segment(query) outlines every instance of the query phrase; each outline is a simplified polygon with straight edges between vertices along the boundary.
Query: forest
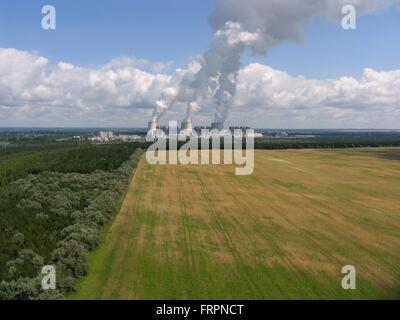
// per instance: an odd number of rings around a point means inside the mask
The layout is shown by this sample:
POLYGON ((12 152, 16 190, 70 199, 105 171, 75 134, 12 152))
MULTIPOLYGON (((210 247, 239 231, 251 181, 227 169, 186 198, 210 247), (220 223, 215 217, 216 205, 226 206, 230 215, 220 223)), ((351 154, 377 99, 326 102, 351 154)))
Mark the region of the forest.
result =
POLYGON ((132 169, 138 161, 142 152, 138 145, 133 143, 109 145, 55 145, 47 144, 6 149, 0 156, 0 299, 62 299, 67 294, 76 290, 77 280, 87 273, 89 252, 96 248, 102 237, 103 228, 113 216, 117 209, 128 184, 132 169), (57 290, 41 290, 41 270, 44 265, 54 265, 57 273, 57 290))

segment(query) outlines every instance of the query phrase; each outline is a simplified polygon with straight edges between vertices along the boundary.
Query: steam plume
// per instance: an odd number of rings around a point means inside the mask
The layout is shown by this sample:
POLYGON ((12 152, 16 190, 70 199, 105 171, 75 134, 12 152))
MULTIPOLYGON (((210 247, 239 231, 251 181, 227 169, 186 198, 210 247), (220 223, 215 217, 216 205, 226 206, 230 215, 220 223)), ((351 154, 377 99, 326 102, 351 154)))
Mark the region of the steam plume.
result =
POLYGON ((181 77, 179 83, 179 89, 173 102, 169 101, 158 106, 158 110, 167 110, 171 104, 180 101, 186 105, 185 120, 191 120, 193 113, 200 109, 206 104, 213 106, 215 110, 215 122, 224 122, 229 115, 229 108, 236 93, 237 77, 240 67, 242 54, 248 49, 253 55, 266 55, 270 49, 284 41, 302 42, 304 31, 316 17, 321 16, 330 19, 338 20, 341 16, 341 7, 350 4, 356 7, 358 15, 375 11, 399 2, 399 0, 263 0, 215 0, 215 10, 210 17, 209 21, 214 32, 214 37, 205 53, 193 63, 197 65, 197 71, 193 68, 181 77))

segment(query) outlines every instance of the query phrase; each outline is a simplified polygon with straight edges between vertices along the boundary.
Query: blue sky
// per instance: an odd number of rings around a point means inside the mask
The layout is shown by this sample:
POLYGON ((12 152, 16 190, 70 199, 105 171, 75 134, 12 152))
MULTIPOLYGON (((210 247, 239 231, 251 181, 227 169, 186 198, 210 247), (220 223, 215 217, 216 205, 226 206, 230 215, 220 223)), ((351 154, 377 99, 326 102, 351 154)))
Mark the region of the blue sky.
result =
MULTIPOLYGON (((190 59, 204 51, 212 37, 207 18, 213 7, 212 0, 154 0, 138 1, 116 0, 112 1, 96 0, 74 1, 56 1, 16 0, 0 2, 0 47, 10 47, 22 50, 35 51, 46 57, 53 63, 64 61, 80 65, 94 65, 103 64, 115 57, 125 55, 156 61, 174 61, 174 67, 184 67, 190 59), (40 26, 42 16, 41 9, 44 4, 53 4, 57 10, 57 31, 43 31, 40 26)), ((243 63, 257 61, 288 72, 293 75, 303 75, 309 78, 335 78, 346 75, 359 77, 365 67, 381 70, 400 69, 400 43, 399 39, 400 21, 400 13, 394 9, 359 18, 357 31, 344 31, 339 24, 320 20, 316 21, 306 32, 304 43, 300 44, 286 43, 272 49, 268 56, 254 58, 247 54, 243 63)))
MULTIPOLYGON (((196 76, 188 63, 206 51, 214 37, 207 19, 215 9, 213 0, 19 0, 7 1, 0 1, 0 126, 107 126, 142 127, 157 113, 163 125, 170 119, 180 121, 185 116, 188 103, 198 100, 201 91, 187 98, 185 86, 196 76), (41 28, 42 7, 49 4, 54 5, 57 11, 57 30, 46 31, 41 28), (138 65, 135 59, 145 59, 151 63, 138 65), (121 57, 137 58, 115 60, 121 57)), ((255 57, 248 52, 243 55, 232 101, 225 107, 227 124, 275 128, 400 128, 400 10, 393 8, 358 16, 356 31, 343 31, 340 21, 328 21, 320 17, 333 14, 341 8, 342 0, 324 0, 325 8, 310 7, 300 0, 226 0, 214 0, 229 6, 216 11, 251 28, 247 23, 257 20, 257 26, 264 29, 262 35, 276 39, 288 39, 296 36, 296 31, 303 30, 303 22, 314 16, 320 16, 305 30, 303 43, 285 42, 271 48, 268 55, 255 57), (294 19, 292 25, 289 20, 275 23, 279 17, 294 19), (335 3, 339 7, 329 8, 330 3, 335 3)), ((209 124, 219 111, 213 99, 202 104, 193 115, 195 124, 209 124)), ((360 11, 372 5, 392 4, 400 0, 362 0, 360 11)))

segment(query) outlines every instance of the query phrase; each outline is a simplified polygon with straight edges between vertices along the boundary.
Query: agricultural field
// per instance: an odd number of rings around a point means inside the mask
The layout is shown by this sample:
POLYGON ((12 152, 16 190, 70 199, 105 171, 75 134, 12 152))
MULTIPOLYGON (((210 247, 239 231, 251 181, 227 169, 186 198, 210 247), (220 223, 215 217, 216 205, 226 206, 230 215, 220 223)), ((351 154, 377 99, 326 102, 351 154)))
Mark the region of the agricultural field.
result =
POLYGON ((70 298, 77 299, 394 299, 400 299, 400 148, 385 149, 372 149, 256 151, 255 170, 252 176, 235 176, 234 166, 220 165, 197 166, 167 165, 148 165, 143 157, 132 180, 121 210, 108 230, 102 245, 92 256, 89 275, 81 281, 79 291, 70 298), (355 265, 357 272, 357 290, 346 290, 341 289, 341 270, 344 265, 355 265))

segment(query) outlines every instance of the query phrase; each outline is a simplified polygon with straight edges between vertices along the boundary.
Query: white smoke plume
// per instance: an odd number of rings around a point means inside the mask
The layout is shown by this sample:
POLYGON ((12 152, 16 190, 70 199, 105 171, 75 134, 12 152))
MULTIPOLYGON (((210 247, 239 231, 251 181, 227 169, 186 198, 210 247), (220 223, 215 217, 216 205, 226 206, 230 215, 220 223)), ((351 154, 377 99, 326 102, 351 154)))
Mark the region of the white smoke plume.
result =
POLYGON ((259 34, 256 32, 245 32, 240 24, 229 21, 221 29, 215 32, 215 36, 209 47, 208 51, 205 53, 200 61, 200 69, 190 84, 192 90, 192 94, 194 94, 193 101, 189 102, 186 114, 186 120, 190 120, 193 111, 199 108, 205 103, 214 103, 216 106, 216 112, 215 117, 217 121, 224 121, 227 115, 228 107, 236 93, 236 89, 237 73, 240 68, 240 61, 241 55, 246 48, 259 40, 259 34))
POLYGON ((246 50, 250 50, 253 55, 266 55, 269 49, 285 41, 302 42, 305 30, 316 17, 322 16, 328 19, 338 20, 341 16, 341 10, 344 5, 354 5, 359 15, 379 10, 399 2, 399 0, 247 0, 215 0, 215 10, 210 17, 209 21, 214 32, 214 37, 207 51, 195 63, 198 68, 197 73, 193 73, 193 67, 178 80, 179 89, 173 100, 166 101, 162 98, 160 104, 163 106, 156 106, 155 119, 171 106, 171 104, 179 102, 186 104, 186 121, 191 120, 193 113, 206 104, 215 107, 215 121, 222 122, 228 117, 229 109, 237 89, 237 76, 241 66, 241 56, 246 50))

